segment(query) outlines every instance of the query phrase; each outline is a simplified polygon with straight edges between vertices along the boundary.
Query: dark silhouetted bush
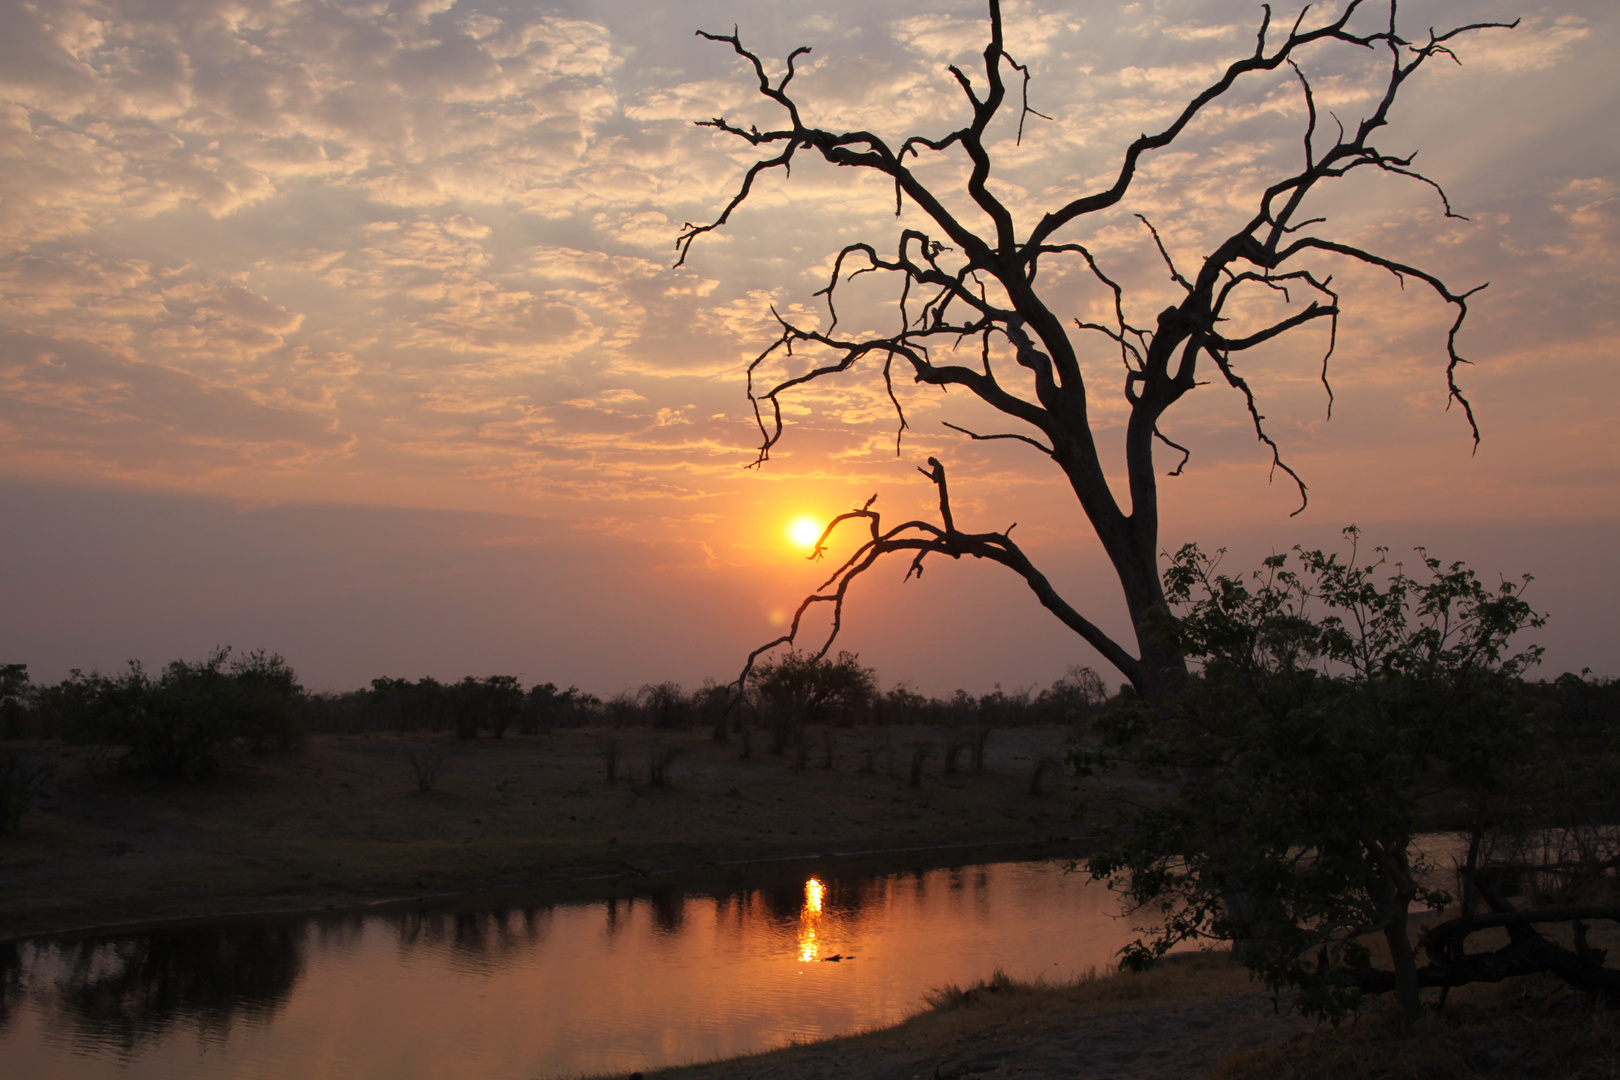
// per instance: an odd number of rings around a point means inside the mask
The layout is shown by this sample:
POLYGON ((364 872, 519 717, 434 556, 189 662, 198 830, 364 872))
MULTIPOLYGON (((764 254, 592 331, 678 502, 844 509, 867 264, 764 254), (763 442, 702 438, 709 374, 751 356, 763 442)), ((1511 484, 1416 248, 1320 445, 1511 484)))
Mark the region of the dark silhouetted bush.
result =
POLYGON ((26 664, 0 665, 0 741, 16 741, 25 738, 25 723, 27 712, 25 698, 30 685, 26 664))
POLYGON ((292 670, 280 656, 257 650, 233 660, 227 647, 198 662, 173 661, 154 679, 134 660, 123 674, 112 676, 74 672, 53 697, 63 721, 64 734, 78 741, 126 747, 123 765, 151 776, 200 778, 216 774, 234 751, 260 752, 292 745, 302 735, 299 704, 301 689, 292 670))
POLYGON ((434 790, 449 761, 451 748, 445 743, 436 740, 409 744, 405 750, 405 757, 410 776, 419 792, 428 793, 434 790))
POLYGON ((23 816, 38 792, 42 781, 52 772, 52 767, 26 748, 14 747, 0 747, 0 834, 15 832, 20 828, 23 816))

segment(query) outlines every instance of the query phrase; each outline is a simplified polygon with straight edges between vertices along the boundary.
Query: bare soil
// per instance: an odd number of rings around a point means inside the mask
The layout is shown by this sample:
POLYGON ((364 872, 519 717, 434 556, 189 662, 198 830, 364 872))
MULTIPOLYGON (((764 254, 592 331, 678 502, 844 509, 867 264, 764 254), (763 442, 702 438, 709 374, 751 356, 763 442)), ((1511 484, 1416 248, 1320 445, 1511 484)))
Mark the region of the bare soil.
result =
POLYGON ((978 989, 957 1007, 926 1012, 890 1029, 737 1059, 692 1066, 656 1073, 657 1080, 934 1080, 1175 1080, 1207 1076, 1241 1053, 1269 1047, 1311 1027, 1297 1016, 1274 1009, 1270 996, 1258 991, 1225 956, 1177 956, 1146 975, 1114 975, 1064 987, 1015 985, 999 994, 978 989))
POLYGON ((707 732, 578 731, 456 742, 443 735, 314 736, 299 750, 256 756, 205 783, 156 782, 120 773, 103 751, 51 746, 57 771, 15 835, 0 836, 0 938, 77 928, 264 911, 343 907, 424 896, 547 887, 579 891, 656 874, 743 879, 759 864, 797 858, 876 858, 885 869, 914 860, 972 857, 978 847, 987 858, 1028 851, 1031 858, 1077 841, 1069 781, 1048 765, 1038 795, 1030 792, 1036 764, 1060 751, 1069 734, 1064 728, 996 729, 990 737, 981 773, 963 752, 948 773, 944 752, 961 733, 914 728, 812 730, 804 753, 769 754, 759 734, 746 758, 741 743, 714 744, 707 732), (431 791, 418 790, 409 754, 420 760, 447 755, 431 791), (918 788, 909 787, 912 756, 917 746, 930 746, 918 788), (608 783, 603 745, 618 743, 618 779, 608 783), (652 784, 653 765, 672 753, 663 786, 652 784))

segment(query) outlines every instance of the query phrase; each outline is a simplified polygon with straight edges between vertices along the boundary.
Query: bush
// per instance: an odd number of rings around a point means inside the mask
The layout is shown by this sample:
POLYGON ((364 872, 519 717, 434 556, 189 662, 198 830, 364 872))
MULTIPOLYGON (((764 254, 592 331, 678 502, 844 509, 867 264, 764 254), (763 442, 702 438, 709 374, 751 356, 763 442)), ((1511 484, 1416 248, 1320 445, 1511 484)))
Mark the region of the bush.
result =
POLYGON ((25 751, 16 747, 2 747, 0 751, 0 835, 19 830, 24 814, 35 796, 41 783, 52 771, 51 766, 31 756, 25 751))
POLYGON ((29 679, 26 665, 21 664, 0 665, 0 741, 18 741, 25 737, 26 696, 29 688, 29 679))
POLYGON ((1419 973, 1408 924, 1412 907, 1442 908, 1452 898, 1424 885, 1423 868, 1411 849, 1424 799, 1445 793, 1453 806, 1476 804, 1503 789, 1535 745, 1534 707, 1521 676, 1540 650, 1510 651, 1516 632, 1543 624, 1511 581, 1490 589, 1459 562, 1446 566, 1424 553, 1418 578, 1384 561, 1358 562, 1353 528, 1348 559, 1316 551, 1273 556, 1248 580, 1215 573, 1217 562, 1188 544, 1165 573, 1166 593, 1179 615, 1165 613, 1159 630, 1196 667, 1186 687, 1152 704, 1127 694, 1097 722, 1102 747, 1075 755, 1082 774, 1124 763, 1174 780, 1160 804, 1121 810, 1108 843, 1087 861, 1089 872, 1164 916, 1163 929, 1127 949, 1126 964, 1142 966, 1182 941, 1211 938, 1233 941, 1245 962, 1274 990, 1293 988, 1302 1011, 1334 1020, 1358 1006, 1363 989, 1398 989, 1404 1015, 1416 1017, 1419 973), (1381 931, 1395 971, 1375 972, 1363 936, 1381 931))
POLYGON ((435 740, 414 743, 406 747, 404 753, 409 774, 419 792, 430 793, 434 790, 450 759, 450 747, 445 743, 435 740))
POLYGON ((293 745, 301 735, 299 700, 301 689, 292 670, 282 657, 259 650, 231 660, 230 648, 221 648, 199 662, 172 661, 155 680, 134 660, 120 676, 84 675, 76 670, 54 697, 66 714, 65 734, 77 740, 126 747, 123 765, 150 776, 202 778, 218 773, 232 754, 240 751, 259 752, 293 745))

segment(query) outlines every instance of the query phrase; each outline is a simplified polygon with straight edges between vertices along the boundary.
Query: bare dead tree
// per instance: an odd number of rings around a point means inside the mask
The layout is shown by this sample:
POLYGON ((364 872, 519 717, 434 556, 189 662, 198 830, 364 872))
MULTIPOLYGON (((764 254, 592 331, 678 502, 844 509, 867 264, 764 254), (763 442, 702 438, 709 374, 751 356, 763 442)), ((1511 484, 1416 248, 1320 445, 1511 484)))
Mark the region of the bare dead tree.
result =
POLYGON ((1413 156, 1386 153, 1374 144, 1404 84, 1430 60, 1454 56, 1451 43, 1468 31, 1516 24, 1475 23, 1413 39, 1397 31, 1397 0, 1386 0, 1375 28, 1353 29, 1365 0, 1349 0, 1335 19, 1306 29, 1307 7, 1285 33, 1275 31, 1266 5, 1253 49, 1187 103, 1166 127, 1129 143, 1109 187, 1076 196, 1022 225, 993 187, 986 133, 1005 109, 1020 131, 1035 111, 1028 103, 1030 70, 1006 51, 999 0, 988 0, 989 30, 981 82, 950 66, 971 115, 964 126, 940 135, 913 135, 896 145, 869 131, 830 131, 810 126, 790 88, 803 47, 794 50, 775 79, 737 33, 698 35, 730 46, 752 70, 761 96, 782 111, 784 125, 767 131, 717 118, 700 123, 762 150, 717 218, 705 224, 687 223, 677 242, 680 266, 699 238, 724 226, 768 172, 788 170, 801 154, 881 175, 893 183, 897 215, 909 204, 927 223, 902 229, 890 257, 868 242, 849 243, 837 254, 824 296, 831 319, 827 330, 803 326, 773 310, 781 332, 748 368, 748 394, 762 438, 755 466, 766 463, 783 434, 782 398, 801 386, 849 372, 864 360, 877 363, 898 420, 896 449, 908 423, 892 385, 896 368, 929 387, 963 388, 1022 428, 989 435, 946 424, 972 440, 1016 440, 1058 467, 1113 563, 1136 634, 1133 650, 1068 603, 1006 530, 965 532, 953 521, 944 465, 932 457, 923 472, 938 488, 939 520, 885 525, 872 502, 832 519, 814 550, 818 557, 839 525, 864 521, 869 537, 797 610, 787 633, 751 655, 737 686, 743 687, 757 655, 797 639, 805 613, 818 603, 831 605, 831 631, 819 655, 825 655, 839 631, 849 585, 887 554, 910 553, 908 577, 921 574, 928 555, 998 562, 1020 577, 1045 607, 1145 693, 1186 673, 1182 656, 1144 630, 1144 615, 1164 602, 1157 560, 1160 549, 1155 442, 1180 455, 1172 476, 1181 474, 1191 452, 1164 435, 1160 422, 1171 407, 1214 374, 1240 394, 1257 438, 1306 502, 1307 488, 1267 429, 1257 396, 1238 368, 1238 357, 1310 325, 1328 330, 1320 375, 1331 405, 1329 370, 1341 307, 1328 267, 1336 260, 1362 264, 1428 287, 1455 311, 1445 344, 1447 399, 1461 406, 1477 446, 1479 429, 1457 379, 1457 338, 1475 289, 1455 292, 1437 276, 1392 256, 1331 238, 1304 204, 1313 192, 1356 171, 1383 173, 1433 187, 1447 217, 1457 217, 1440 186, 1412 168, 1413 156), (1286 68, 1296 77, 1307 113, 1298 168, 1265 187, 1247 220, 1186 274, 1178 268, 1151 221, 1140 219, 1182 296, 1146 327, 1127 321, 1121 288, 1086 245, 1062 238, 1065 231, 1122 203, 1145 157, 1174 145, 1196 118, 1246 77, 1286 68), (1388 61, 1380 96, 1359 124, 1322 125, 1310 80, 1295 58, 1316 44, 1380 53, 1388 61), (1106 479, 1092 424, 1093 411, 1080 357, 1091 341, 1119 358, 1129 415, 1124 436, 1127 490, 1123 502, 1106 479), (898 329, 888 335, 840 336, 835 299, 852 278, 870 274, 898 280, 898 329), (1075 261, 1112 299, 1111 320, 1066 320, 1041 293, 1040 270, 1060 260, 1075 261), (929 185, 918 169, 953 156, 969 165, 963 191, 929 185), (797 349, 822 356, 804 371, 767 386, 762 365, 797 349), (1238 337, 1225 331, 1259 300, 1284 302, 1287 314, 1238 337), (981 227, 952 209, 964 197, 989 225, 981 227), (970 363, 955 362, 968 343, 978 346, 970 363))

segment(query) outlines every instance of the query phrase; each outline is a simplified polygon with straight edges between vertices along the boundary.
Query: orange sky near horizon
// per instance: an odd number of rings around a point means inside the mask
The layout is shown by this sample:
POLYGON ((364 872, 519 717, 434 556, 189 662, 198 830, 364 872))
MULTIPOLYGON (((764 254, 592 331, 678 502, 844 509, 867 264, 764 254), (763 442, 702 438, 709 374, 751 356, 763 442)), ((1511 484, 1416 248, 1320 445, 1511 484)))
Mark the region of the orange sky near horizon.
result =
MULTIPOLYGON (((743 367, 773 338, 770 305, 812 319, 833 253, 856 238, 893 249, 892 190, 805 159, 672 268, 680 222, 713 218, 751 157, 693 120, 766 118, 731 50, 691 35, 734 25, 767 59, 812 44, 794 84, 818 126, 940 133, 962 119, 945 63, 974 64, 986 26, 977 0, 890 4, 595 0, 509 5, 460 0, 268 4, 45 0, 0 13, 0 440, 4 442, 0 662, 26 662, 37 677, 201 654, 219 643, 281 651, 316 689, 345 689, 375 677, 506 673, 609 693, 651 681, 727 679, 819 578, 788 529, 866 501, 896 519, 930 513, 934 489, 915 470, 931 454, 946 462, 964 528, 1017 528, 1030 553, 1103 625, 1122 630, 1118 588, 1059 474, 1024 446, 966 442, 941 422, 988 430, 996 423, 962 396, 897 384, 911 426, 895 455, 895 417, 874 370, 819 384, 792 398, 787 435, 764 468, 747 469, 758 436, 743 391, 743 367)), ((1186 475, 1162 483, 1163 545, 1231 546, 1233 568, 1295 544, 1328 545, 1353 521, 1371 542, 1469 560, 1486 576, 1535 574, 1532 598, 1550 611, 1548 668, 1620 673, 1620 576, 1609 566, 1620 532, 1617 197, 1620 14, 1611 3, 1432 0, 1400 6, 1406 28, 1523 17, 1517 30, 1478 32, 1407 87, 1381 147, 1410 152, 1468 220, 1446 219, 1431 189, 1389 177, 1350 180, 1321 203, 1330 234, 1435 271, 1457 290, 1484 283, 1458 341, 1482 443, 1445 399, 1446 307, 1422 287, 1353 265, 1328 266, 1343 297, 1330 418, 1317 372, 1326 332, 1313 328, 1240 361, 1287 459, 1311 487, 1308 509, 1268 465, 1235 392, 1202 387, 1168 415, 1166 434, 1194 450, 1186 475)), ((1253 44, 1259 5, 1167 0, 1157 3, 1008 3, 1008 48, 1032 68, 1031 104, 1049 117, 996 135, 994 179, 1022 222, 1112 174, 1123 144, 1158 125, 1253 44)), ((1291 74, 1251 80, 1145 166, 1125 205, 1076 232, 1127 290, 1127 313, 1146 323, 1174 289, 1134 213, 1147 214, 1181 260, 1197 258, 1299 154, 1304 107, 1291 74)), ((1094 659, 997 567, 940 566, 901 590, 901 563, 858 586, 841 646, 927 692, 1041 684, 1094 659)), ((1321 49, 1304 57, 1322 110, 1351 124, 1368 102, 1368 59, 1321 49)), ((1114 471, 1123 410, 1116 357, 1100 347, 1086 359, 1104 457, 1114 471)), ((1103 301, 1078 273, 1056 271, 1043 281, 1060 309, 1085 317, 1103 301)), ((849 322, 876 326, 892 309, 851 295, 849 322)))

